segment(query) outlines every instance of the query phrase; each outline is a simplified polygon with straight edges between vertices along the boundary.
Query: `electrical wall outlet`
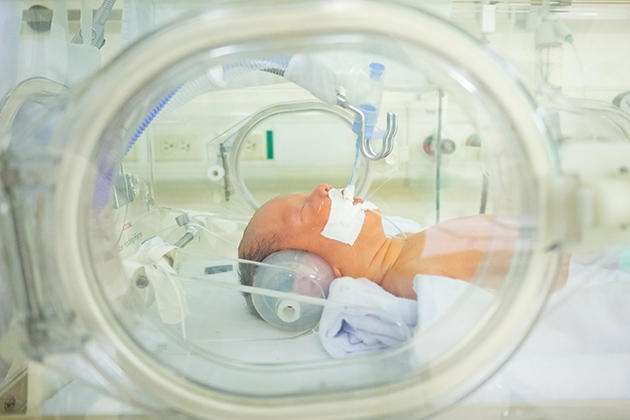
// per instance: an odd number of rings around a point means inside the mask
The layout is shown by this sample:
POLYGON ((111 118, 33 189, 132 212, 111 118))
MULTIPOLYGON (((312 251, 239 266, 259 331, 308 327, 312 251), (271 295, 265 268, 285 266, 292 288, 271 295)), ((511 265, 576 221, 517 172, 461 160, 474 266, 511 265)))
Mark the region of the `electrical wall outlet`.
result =
POLYGON ((266 143, 265 132, 259 131, 255 131, 250 133, 243 145, 243 148, 241 152, 241 159, 244 161, 256 161, 265 160, 268 158, 267 153, 267 147, 266 143))
POLYGON ((177 134, 167 135, 166 134, 156 136, 154 146, 154 152, 156 161, 199 161, 203 160, 203 155, 202 148, 196 138, 187 135, 177 134))

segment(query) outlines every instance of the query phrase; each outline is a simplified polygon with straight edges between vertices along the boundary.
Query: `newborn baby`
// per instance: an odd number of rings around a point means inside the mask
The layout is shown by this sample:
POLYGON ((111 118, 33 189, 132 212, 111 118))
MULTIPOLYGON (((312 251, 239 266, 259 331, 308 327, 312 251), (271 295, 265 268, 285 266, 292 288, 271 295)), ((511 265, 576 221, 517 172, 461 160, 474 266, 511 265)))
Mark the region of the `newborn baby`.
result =
MULTIPOLYGON (((364 202, 359 198, 350 198, 349 206, 354 208, 354 217, 365 217, 353 241, 346 238, 348 232, 342 233, 336 240, 334 234, 330 234, 331 194, 340 194, 340 190, 333 189, 329 184, 318 185, 309 195, 297 194, 273 198, 257 210, 246 228, 238 249, 239 258, 259 262, 275 251, 287 249, 303 250, 321 256, 332 268, 337 277, 348 276, 356 278, 363 277, 369 279, 396 296, 416 299, 412 284, 416 274, 439 275, 467 281, 472 280, 484 261, 492 262, 484 266, 484 279, 490 279, 497 285, 507 274, 517 233, 516 228, 502 223, 490 216, 481 215, 454 219, 437 224, 421 232, 402 237, 387 238, 384 232, 380 214, 374 205, 360 205, 364 202)), ((241 268, 241 283, 252 285, 255 266, 243 264, 241 268)))

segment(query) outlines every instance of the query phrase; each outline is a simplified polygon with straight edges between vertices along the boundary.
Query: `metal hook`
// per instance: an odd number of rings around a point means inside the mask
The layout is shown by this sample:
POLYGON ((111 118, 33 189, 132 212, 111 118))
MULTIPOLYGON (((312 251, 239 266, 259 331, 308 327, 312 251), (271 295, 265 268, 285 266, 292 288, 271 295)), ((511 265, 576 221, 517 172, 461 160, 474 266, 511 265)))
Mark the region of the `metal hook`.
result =
POLYGON ((367 159, 374 160, 380 160, 390 155, 394 147, 394 138, 397 133, 398 127, 397 114, 389 112, 387 115, 387 125, 382 139, 383 143, 382 149, 377 154, 372 147, 370 139, 365 136, 365 115, 360 109, 349 104, 342 90, 337 92, 337 105, 352 112, 359 123, 359 129, 358 138, 361 152, 367 159))

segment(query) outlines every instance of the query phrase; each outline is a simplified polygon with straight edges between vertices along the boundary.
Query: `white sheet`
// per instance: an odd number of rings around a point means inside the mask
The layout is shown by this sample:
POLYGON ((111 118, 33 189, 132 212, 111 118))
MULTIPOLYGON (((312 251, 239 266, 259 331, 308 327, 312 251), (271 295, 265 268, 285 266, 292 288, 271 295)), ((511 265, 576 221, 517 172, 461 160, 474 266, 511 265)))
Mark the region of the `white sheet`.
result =
MULTIPOLYGON (((598 265, 583 265, 572 262, 567 285, 552 295, 538 322, 522 345, 497 374, 465 400, 470 403, 528 403, 604 399, 630 399, 630 274, 622 271, 603 268, 598 265)), ((435 311, 420 304, 419 327, 425 322, 432 322, 445 313, 464 288, 452 281, 434 282, 422 292, 421 300, 435 300, 435 311)), ((485 303, 487 291, 477 288, 476 293, 480 305, 485 303)))

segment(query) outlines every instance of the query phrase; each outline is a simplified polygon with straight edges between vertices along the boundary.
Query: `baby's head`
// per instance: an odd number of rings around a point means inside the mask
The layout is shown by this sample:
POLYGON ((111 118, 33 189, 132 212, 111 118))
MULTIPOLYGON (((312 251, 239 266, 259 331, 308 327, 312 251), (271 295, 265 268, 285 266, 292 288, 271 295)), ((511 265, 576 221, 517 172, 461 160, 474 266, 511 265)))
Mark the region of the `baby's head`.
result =
MULTIPOLYGON (((379 213, 367 211, 360 233, 352 246, 321 235, 330 215, 331 203, 328 192, 333 188, 326 184, 320 184, 309 195, 295 194, 277 197, 267 202, 256 211, 245 230, 238 248, 238 257, 243 260, 260 262, 274 252, 287 249, 303 250, 320 256, 331 266, 336 276, 347 275, 360 278, 363 268, 368 266, 375 246, 380 246, 380 241, 385 239, 379 213)), ((256 265, 243 262, 239 264, 240 280, 243 285, 252 285, 256 269, 256 265)))

